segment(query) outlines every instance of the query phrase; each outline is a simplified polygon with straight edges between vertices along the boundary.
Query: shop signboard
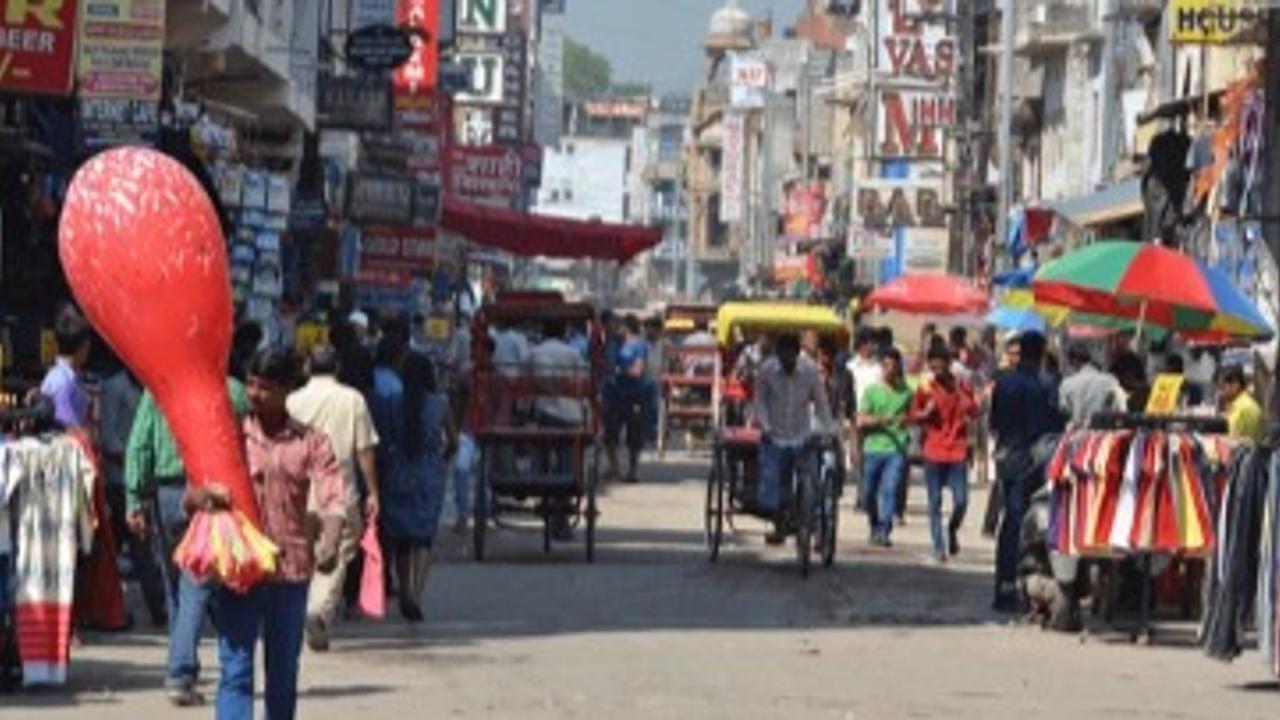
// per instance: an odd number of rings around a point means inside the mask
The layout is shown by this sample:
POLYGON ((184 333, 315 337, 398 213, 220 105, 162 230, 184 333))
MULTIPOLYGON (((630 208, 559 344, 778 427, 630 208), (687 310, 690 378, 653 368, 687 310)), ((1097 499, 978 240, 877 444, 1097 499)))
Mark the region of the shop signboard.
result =
POLYGON ((347 200, 347 217, 357 223, 409 225, 413 222, 413 205, 414 193, 413 182, 409 177, 377 173, 356 173, 351 176, 347 200))
POLYGON ((464 69, 470 79, 469 87, 454 97, 459 104, 470 104, 497 105, 503 101, 505 56, 501 51, 462 51, 455 53, 455 59, 464 69))
POLYGON ((945 272, 947 265, 949 233, 945 228, 915 228, 905 230, 903 267, 906 272, 945 272))
POLYGON ((943 158, 947 130, 957 122, 956 98, 943 89, 910 90, 891 88, 878 88, 876 95, 877 114, 875 152, 878 157, 923 160, 939 160, 943 158))
POLYGON ((397 0, 352 0, 350 7, 352 29, 357 31, 366 27, 382 25, 392 25, 396 24, 397 0))
POLYGON ((943 204, 941 186, 936 182, 913 180, 897 180, 867 179, 859 181, 855 193, 855 214, 858 222, 862 227, 880 230, 902 227, 911 228, 921 227, 946 228, 947 218, 943 204))
POLYGON ((855 226, 850 229, 847 251, 849 257, 859 260, 882 260, 893 257, 895 250, 895 241, 892 233, 885 233, 875 229, 855 226))
POLYGON ((387 83, 375 83, 359 77, 341 77, 325 74, 320 77, 317 104, 317 124, 323 128, 371 131, 382 131, 390 128, 391 116, 391 92, 387 83))
POLYGON ((439 63, 439 51, 436 27, 439 21, 439 0, 399 0, 396 18, 399 26, 408 31, 413 51, 407 60, 395 70, 392 77, 395 113, 400 127, 413 128, 429 128, 436 123, 436 80, 439 63))
POLYGON ((762 109, 765 105, 765 97, 769 82, 769 69, 764 59, 758 53, 730 53, 730 71, 731 75, 730 92, 730 105, 735 109, 762 109))
POLYGON ((410 276, 427 272, 434 265, 435 247, 435 232, 399 227, 371 227, 362 233, 360 260, 360 271, 366 273, 388 273, 410 276))
POLYGON ((744 142, 745 128, 744 117, 740 114, 731 112, 723 118, 723 145, 721 173, 720 222, 731 223, 740 221, 743 216, 744 154, 744 142))
POLYGON ((877 68, 882 78, 933 84, 944 81, 955 73, 957 60, 957 41, 948 32, 947 18, 955 13, 955 0, 878 0, 877 25, 877 68))
POLYGON ((86 0, 81 21, 77 94, 81 97, 104 97, 159 101, 163 70, 163 50, 165 26, 165 5, 163 0, 86 0))
POLYGON ((456 22, 458 31, 465 34, 503 34, 507 31, 508 11, 508 0, 458 0, 458 6, 456 22))
POLYGON ((0 0, 0 90, 19 93, 30 93, 66 96, 71 92, 79 2, 75 0, 0 0))
POLYGON ((455 145, 448 148, 445 166, 445 185, 448 196, 473 202, 507 208, 520 208, 525 197, 527 168, 526 153, 522 149, 506 146, 465 146, 455 145))
POLYGON ((165 5, 163 0, 89 0, 84 3, 80 26, 77 94, 81 135, 83 146, 91 149, 153 140, 158 132, 159 122, 158 107, 163 77, 163 48, 165 28, 165 5))
POLYGON ((373 25, 357 29, 348 35, 345 42, 344 51, 346 61, 352 65, 367 72, 378 73, 394 70, 404 64, 413 53, 413 35, 401 29, 388 25, 373 25))
POLYGON ((1256 0, 1173 0, 1170 10, 1171 14, 1169 25, 1171 42, 1189 44, 1223 44, 1232 42, 1240 34, 1255 27, 1265 16, 1267 6, 1277 8, 1275 3, 1267 3, 1256 0))
POLYGON ((494 131, 495 141, 501 144, 517 145, 524 142, 524 113, 527 97, 527 37, 517 29, 504 37, 504 52, 502 72, 502 95, 499 107, 494 110, 494 131))
POLYGON ((821 237, 821 223, 826 203, 822 185, 817 181, 807 186, 799 185, 791 189, 787 194, 785 228, 784 240, 791 242, 803 240, 817 239, 821 237))

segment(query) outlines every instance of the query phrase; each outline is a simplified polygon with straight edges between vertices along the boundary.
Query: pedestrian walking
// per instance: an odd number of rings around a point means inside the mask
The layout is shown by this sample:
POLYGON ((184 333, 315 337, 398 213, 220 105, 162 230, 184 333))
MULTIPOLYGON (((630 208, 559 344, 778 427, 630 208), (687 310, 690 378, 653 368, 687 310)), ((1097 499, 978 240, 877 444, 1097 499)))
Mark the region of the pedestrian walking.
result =
MULTIPOLYGON (((203 698, 196 688, 200 672, 198 648, 213 589, 209 583, 201 582, 179 568, 173 561, 174 551, 185 535, 189 517, 182 503, 187 484, 186 472, 173 435, 153 395, 147 390, 140 398, 131 428, 125 454, 125 495, 128 523, 134 535, 149 540, 154 565, 159 569, 165 593, 169 640, 165 689, 170 702, 180 707, 203 703, 203 698)), ((243 385, 235 378, 227 378, 227 390, 236 418, 244 418, 248 411, 248 399, 243 385)))
MULTIPOLYGON (((288 416, 287 398, 298 377, 291 352, 274 347, 258 351, 246 366, 250 413, 243 422, 247 465, 262 514, 262 531, 279 549, 276 574, 242 594, 220 585, 214 592, 221 673, 216 710, 217 720, 239 720, 253 717, 256 646, 261 635, 264 653, 266 717, 275 720, 292 720, 296 717, 297 679, 307 611, 307 594, 314 572, 332 572, 338 561, 338 543, 347 506, 344 475, 328 438, 321 430, 309 427, 288 416), (311 542, 312 517, 319 518, 319 541, 311 542), (309 498, 315 498, 315 513, 308 513, 309 498)), ((216 484, 192 487, 184 503, 189 513, 201 508, 229 508, 229 490, 216 484)))
POLYGON ((138 582, 153 625, 158 628, 166 627, 168 620, 165 589, 151 548, 144 538, 134 535, 129 529, 125 485, 125 461, 130 433, 143 390, 141 385, 128 369, 116 360, 117 368, 102 384, 97 439, 100 462, 104 477, 112 530, 130 563, 133 578, 138 582))
POLYGON ((40 392, 53 403, 55 421, 68 430, 88 427, 89 398, 82 384, 81 372, 89 358, 92 345, 92 332, 88 323, 75 307, 68 305, 62 309, 55 321, 54 334, 57 347, 57 355, 53 365, 47 371, 40 385, 40 392))
MULTIPOLYGON (((366 401, 358 391, 337 381, 338 357, 333 346, 319 345, 312 349, 308 362, 310 378, 307 384, 289 396, 287 406, 290 416, 297 421, 323 431, 329 439, 344 476, 345 514, 338 547, 338 561, 333 571, 328 573, 319 572, 313 577, 309 594, 306 629, 306 644, 314 651, 323 652, 329 649, 330 631, 343 598, 343 589, 349 565, 355 557, 366 522, 376 523, 379 512, 379 498, 375 453, 378 440, 366 401), (364 477, 368 494, 362 504, 357 475, 364 477)), ((309 502, 309 512, 316 512, 314 492, 309 502)))
POLYGON ((1022 606, 1016 590, 1017 565, 1022 523, 1037 477, 1052 452, 1053 434, 1062 431, 1057 409, 1057 389, 1043 372, 1043 358, 1046 345, 1044 335, 1031 331, 1022 335, 1019 342, 1019 363, 1017 367, 1000 375, 993 392, 991 426, 996 438, 996 467, 1003 503, 997 544, 995 597, 993 608, 999 612, 1018 612, 1022 606))
POLYGON ((910 412, 911 420, 920 426, 922 433, 922 453, 924 458, 930 527, 934 559, 940 562, 960 552, 958 537, 968 506, 968 469, 970 426, 978 411, 978 405, 972 389, 967 382, 952 371, 953 356, 945 345, 935 345, 928 353, 928 363, 932 377, 923 383, 914 395, 910 412), (942 491, 945 486, 952 494, 952 510, 944 535, 942 521, 942 491))
POLYGON ((421 596, 430 568, 432 549, 444 500, 446 467, 445 459, 457 444, 446 395, 440 389, 433 364, 424 356, 407 352, 408 335, 397 327, 388 327, 385 331, 375 375, 375 390, 370 406, 380 440, 377 455, 383 513, 380 528, 385 550, 395 574, 399 594, 401 615, 410 622, 422 621, 421 596))
POLYGON ((863 440, 863 506, 868 514, 872 544, 884 547, 891 546, 891 534, 898 501, 899 484, 905 480, 905 470, 910 437, 907 426, 907 416, 913 394, 905 379, 902 355, 895 347, 881 351, 882 379, 863 391, 857 418, 857 427, 863 440))
POLYGON ((606 449, 609 478, 619 478, 618 447, 625 432, 628 455, 625 483, 637 483, 639 459, 646 440, 645 419, 651 415, 656 416, 656 402, 647 379, 646 364, 649 353, 648 345, 642 336, 640 322, 635 316, 627 316, 623 324, 624 330, 615 363, 616 373, 612 387, 612 399, 606 404, 609 408, 606 419, 606 449), (650 411, 651 403, 655 408, 650 411))

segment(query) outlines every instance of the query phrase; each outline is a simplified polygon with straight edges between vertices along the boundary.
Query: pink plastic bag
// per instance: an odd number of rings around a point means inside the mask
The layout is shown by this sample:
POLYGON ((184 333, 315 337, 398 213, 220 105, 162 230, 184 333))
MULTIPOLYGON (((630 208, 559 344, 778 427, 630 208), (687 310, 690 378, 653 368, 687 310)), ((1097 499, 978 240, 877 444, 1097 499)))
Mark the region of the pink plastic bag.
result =
POLYGON ((378 537, 376 520, 372 520, 367 524, 361 540, 361 547, 364 552, 364 558, 358 605, 359 612, 366 617, 374 619, 384 619, 386 610, 386 595, 385 591, 382 554, 378 537))

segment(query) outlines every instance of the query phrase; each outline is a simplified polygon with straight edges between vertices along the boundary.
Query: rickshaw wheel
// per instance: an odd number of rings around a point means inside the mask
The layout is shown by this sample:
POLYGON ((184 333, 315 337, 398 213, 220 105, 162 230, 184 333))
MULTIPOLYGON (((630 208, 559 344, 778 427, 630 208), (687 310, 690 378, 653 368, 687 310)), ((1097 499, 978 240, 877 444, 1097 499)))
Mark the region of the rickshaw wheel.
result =
POLYGON ((840 484, 836 477, 837 469, 828 467, 823 474, 821 489, 822 497, 820 504, 820 514, 819 521, 822 563, 824 567, 831 567, 835 559, 838 533, 840 484))
POLYGON ((723 535, 725 490, 722 452, 718 447, 714 452, 714 458, 708 481, 704 520, 705 539, 711 562, 717 562, 723 535))
POLYGON ((795 511, 795 537, 796 549, 802 578, 807 578, 811 568, 813 521, 813 507, 815 484, 812 478, 805 478, 796 484, 795 511))
POLYGON ((599 476, 599 447, 597 446, 592 449, 590 466, 587 472, 586 487, 585 528, 586 561, 594 564, 595 554, 595 536, 598 511, 597 504, 597 491, 599 476))
POLYGON ((473 497, 473 542, 474 556, 477 562, 483 562, 485 558, 486 533, 488 518, 488 495, 487 491, 489 468, 489 455, 488 450, 482 447, 480 461, 480 471, 477 475, 473 497))

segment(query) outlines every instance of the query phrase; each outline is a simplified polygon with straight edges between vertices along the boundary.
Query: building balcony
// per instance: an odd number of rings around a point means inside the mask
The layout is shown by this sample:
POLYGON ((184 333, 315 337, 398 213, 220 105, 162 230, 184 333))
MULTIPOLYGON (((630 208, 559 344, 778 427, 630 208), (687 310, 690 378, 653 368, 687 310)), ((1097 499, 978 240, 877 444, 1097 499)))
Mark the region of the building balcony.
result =
POLYGON ((1019 2, 1015 51, 1022 56, 1036 56, 1066 51, 1072 45, 1083 42, 1101 42, 1105 37, 1097 21, 1097 0, 1033 0, 1029 2, 1019 2))

